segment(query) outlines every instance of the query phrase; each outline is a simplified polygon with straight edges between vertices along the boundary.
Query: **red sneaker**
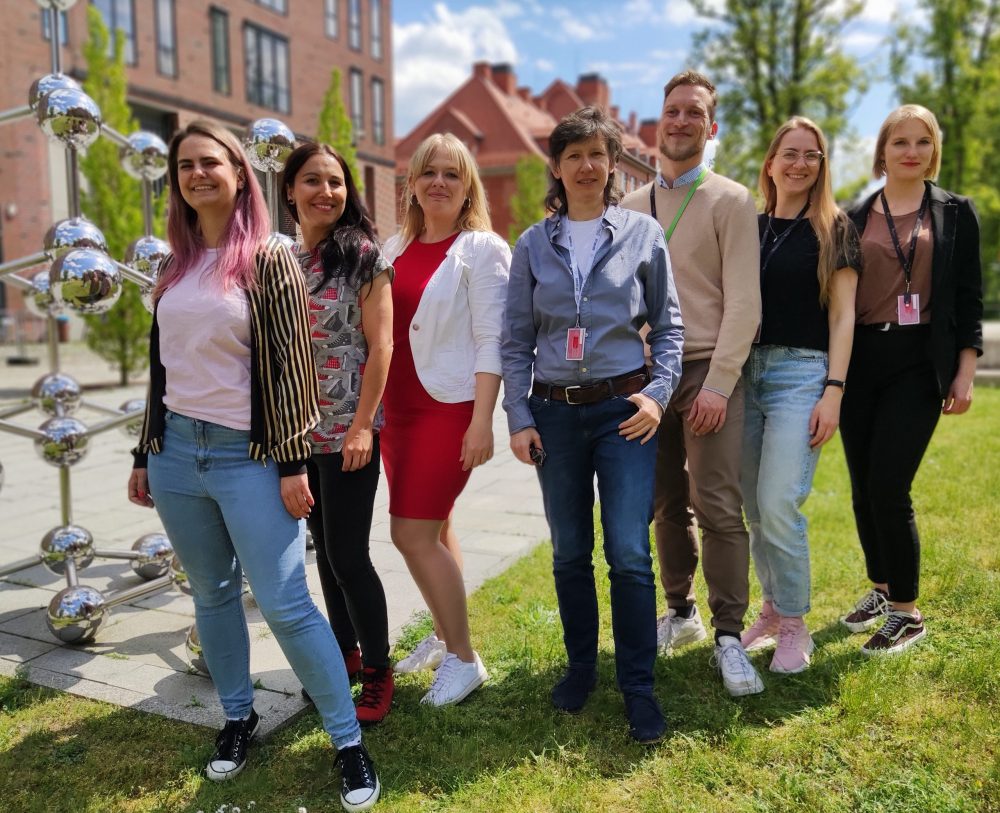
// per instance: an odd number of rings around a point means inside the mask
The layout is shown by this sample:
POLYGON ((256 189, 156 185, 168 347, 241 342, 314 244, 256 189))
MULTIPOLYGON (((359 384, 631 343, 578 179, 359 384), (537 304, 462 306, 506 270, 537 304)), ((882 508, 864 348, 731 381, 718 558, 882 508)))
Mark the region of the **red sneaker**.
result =
POLYGON ((389 712, 394 692, 394 681, 391 667, 379 668, 365 668, 362 672, 361 691, 356 702, 357 719, 361 725, 371 725, 381 722, 389 712))
POLYGON ((346 670, 351 683, 356 683, 363 668, 361 651, 357 646, 352 650, 343 654, 346 670))

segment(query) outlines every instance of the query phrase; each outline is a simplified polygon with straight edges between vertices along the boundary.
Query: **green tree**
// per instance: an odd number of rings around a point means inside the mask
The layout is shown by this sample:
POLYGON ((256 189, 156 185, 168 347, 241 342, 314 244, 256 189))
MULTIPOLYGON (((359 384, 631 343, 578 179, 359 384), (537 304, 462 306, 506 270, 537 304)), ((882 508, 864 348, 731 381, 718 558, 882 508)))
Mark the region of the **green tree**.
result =
POLYGON ((942 163, 939 184, 944 188, 973 198, 981 217, 981 243, 986 303, 994 313, 1000 310, 1000 0, 919 0, 927 23, 920 25, 898 20, 892 40, 891 72, 901 103, 920 103, 935 112, 943 131, 942 163))
POLYGON ((510 205, 513 221, 509 230, 509 242, 512 247, 522 232, 545 216, 544 200, 547 189, 547 164, 539 155, 529 154, 519 158, 515 168, 516 191, 510 205))
POLYGON ((727 0, 721 10, 713 0, 689 0, 699 15, 711 20, 713 24, 694 35, 694 52, 719 90, 719 117, 724 124, 716 166, 723 172, 752 187, 763 156, 776 129, 792 115, 806 115, 818 123, 830 142, 846 131, 850 94, 863 94, 866 84, 858 62, 842 52, 839 44, 844 27, 861 12, 863 0, 727 0))
MULTIPOLYGON (((101 229, 107 241, 110 255, 120 260, 130 242, 143 234, 142 197, 140 184, 125 173, 120 164, 117 145, 104 138, 97 140, 80 159, 80 168, 86 181, 81 192, 82 212, 101 229)), ((148 344, 151 316, 142 304, 138 287, 125 281, 122 294, 116 305, 107 313, 85 317, 87 325, 86 342, 90 348, 117 367, 121 385, 127 385, 131 376, 144 370, 148 363, 148 344)), ((121 133, 131 133, 139 128, 127 103, 127 79, 124 60, 124 38, 121 31, 116 32, 113 55, 107 55, 110 36, 99 10, 88 5, 88 39, 83 48, 88 74, 82 86, 101 108, 104 123, 121 133)), ((154 228, 162 235, 161 217, 154 217, 154 228)), ((162 200, 157 209, 162 215, 162 200)))
POLYGON ((331 145, 344 159, 351 171, 359 192, 364 192, 363 176, 359 169, 352 125, 343 101, 342 90, 342 75, 340 69, 335 67, 332 71, 329 85, 324 97, 318 119, 316 140, 331 145))

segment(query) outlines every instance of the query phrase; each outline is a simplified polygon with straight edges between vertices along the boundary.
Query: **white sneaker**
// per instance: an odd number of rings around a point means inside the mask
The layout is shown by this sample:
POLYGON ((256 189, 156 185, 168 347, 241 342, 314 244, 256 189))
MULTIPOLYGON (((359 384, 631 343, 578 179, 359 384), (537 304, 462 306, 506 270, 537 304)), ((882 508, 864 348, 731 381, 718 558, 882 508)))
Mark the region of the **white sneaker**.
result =
POLYGON ((737 697, 760 693, 764 691, 764 685, 738 638, 729 635, 720 637, 711 661, 720 671, 725 687, 732 697, 737 697))
POLYGON ((437 638, 436 634, 432 633, 421 640, 412 653, 395 664, 394 669, 395 673, 413 673, 425 670, 432 670, 437 669, 444 659, 447 652, 446 643, 437 638))
POLYGON ((696 605, 690 618, 679 617, 675 609, 671 609, 657 620, 657 644, 660 651, 664 654, 668 654, 673 650, 705 639, 707 634, 696 605))
POLYGON ((454 653, 448 653, 438 669, 432 686, 420 702, 440 707, 457 703, 464 699, 487 680, 489 676, 478 654, 474 653, 474 661, 470 663, 462 661, 454 653))

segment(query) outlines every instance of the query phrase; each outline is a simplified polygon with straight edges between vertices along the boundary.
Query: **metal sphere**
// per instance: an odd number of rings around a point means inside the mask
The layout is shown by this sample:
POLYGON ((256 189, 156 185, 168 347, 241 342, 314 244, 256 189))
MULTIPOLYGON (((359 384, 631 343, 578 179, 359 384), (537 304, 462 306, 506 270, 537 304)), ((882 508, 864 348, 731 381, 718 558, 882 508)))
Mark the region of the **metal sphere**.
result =
POLYGON ((65 643, 83 643, 93 639, 110 614, 103 595, 97 590, 88 586, 80 585, 63 589, 54 596, 48 606, 46 621, 48 628, 56 638, 65 643))
POLYGON ((91 249, 75 249, 56 259, 50 270, 50 283, 52 294, 56 303, 83 314, 97 314, 106 312, 117 302, 122 290, 122 277, 114 261, 104 253, 91 249))
POLYGON ((54 73, 40 77, 33 82, 29 90, 28 101, 31 110, 35 112, 42 97, 58 89, 73 89, 80 90, 80 84, 64 73, 54 73))
POLYGON ((168 149, 166 144, 158 135, 145 131, 139 131, 128 136, 128 145, 121 148, 119 152, 119 157, 122 166, 126 173, 137 180, 154 181, 162 177, 168 170, 168 149))
POLYGON ((123 402, 119 407, 119 411, 123 413, 128 413, 137 412, 136 416, 131 420, 119 427, 119 431, 124 435, 131 440, 136 440, 140 437, 145 414, 146 400, 141 398, 135 398, 123 402))
MULTIPOLYGON (((136 271, 150 277, 155 281, 158 276, 160 266, 170 250, 169 245, 164 241, 156 237, 148 235, 139 238, 131 243, 125 251, 124 264, 136 271)), ((140 291, 141 300, 148 311, 152 313, 154 309, 152 297, 153 286, 141 286, 140 291)))
POLYGON ((66 525, 53 528, 44 536, 40 544, 40 555, 46 568, 59 576, 65 573, 67 560, 72 559, 78 569, 83 569, 93 561, 95 554, 92 534, 84 528, 74 525, 66 525))
POLYGON ((86 425, 73 417, 54 417, 44 422, 39 429, 45 436, 34 441, 36 450, 43 460, 51 465, 59 467, 74 465, 86 455, 89 447, 89 436, 86 425))
POLYGON ((251 124, 244 142, 248 157, 253 167, 262 172, 280 172, 284 167, 285 162, 295 146, 295 136, 291 129, 277 119, 263 118, 255 121, 251 124))
POLYGON ((170 559, 169 569, 171 578, 175 587, 181 592, 187 595, 192 595, 192 591, 188 577, 178 556, 176 554, 170 559))
POLYGON ((85 148, 91 144, 99 137, 102 120, 102 114, 97 104, 81 89, 71 88, 59 88, 39 97, 36 111, 36 118, 43 132, 52 139, 77 148, 85 148))
POLYGON ((58 312, 59 308, 52 295, 49 280, 49 269, 37 272, 31 279, 32 291, 24 297, 24 304, 30 312, 39 317, 45 318, 58 312))
POLYGON ((74 249, 81 248, 93 249, 104 253, 108 252, 107 242, 102 232, 95 224, 83 217, 63 219, 52 225, 47 232, 43 240, 43 247, 50 259, 54 260, 74 249))
POLYGON ((188 632, 185 645, 189 661, 193 669, 207 677, 211 677, 208 667, 203 655, 203 651, 196 625, 192 624, 188 632))
POLYGON ((82 398, 82 391, 78 382, 70 376, 62 373, 51 373, 43 376, 36 381, 32 389, 31 396, 35 406, 43 412, 51 416, 64 416, 73 414, 79 406, 82 398))
POLYGON ((170 568, 170 561, 173 556, 173 548, 167 536, 162 533, 153 533, 142 536, 133 543, 131 549, 138 554, 136 558, 130 560, 130 566, 135 573, 144 579, 149 580, 155 579, 166 575, 170 568))

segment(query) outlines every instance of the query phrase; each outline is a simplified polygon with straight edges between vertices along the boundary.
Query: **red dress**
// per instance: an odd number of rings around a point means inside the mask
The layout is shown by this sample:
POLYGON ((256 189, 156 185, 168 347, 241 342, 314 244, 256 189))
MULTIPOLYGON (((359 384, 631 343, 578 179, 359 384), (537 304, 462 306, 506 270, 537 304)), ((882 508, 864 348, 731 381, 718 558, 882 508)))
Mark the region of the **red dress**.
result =
POLYGON ((409 339, 410 326, 426 284, 445 259, 445 255, 459 234, 439 242, 427 244, 414 240, 394 262, 395 276, 392 288, 393 310, 393 352, 384 395, 385 425, 381 433, 381 453, 390 495, 389 514, 403 518, 446 520, 471 473, 461 469, 461 444, 472 418, 474 402, 442 403, 429 395, 418 379, 409 339))

